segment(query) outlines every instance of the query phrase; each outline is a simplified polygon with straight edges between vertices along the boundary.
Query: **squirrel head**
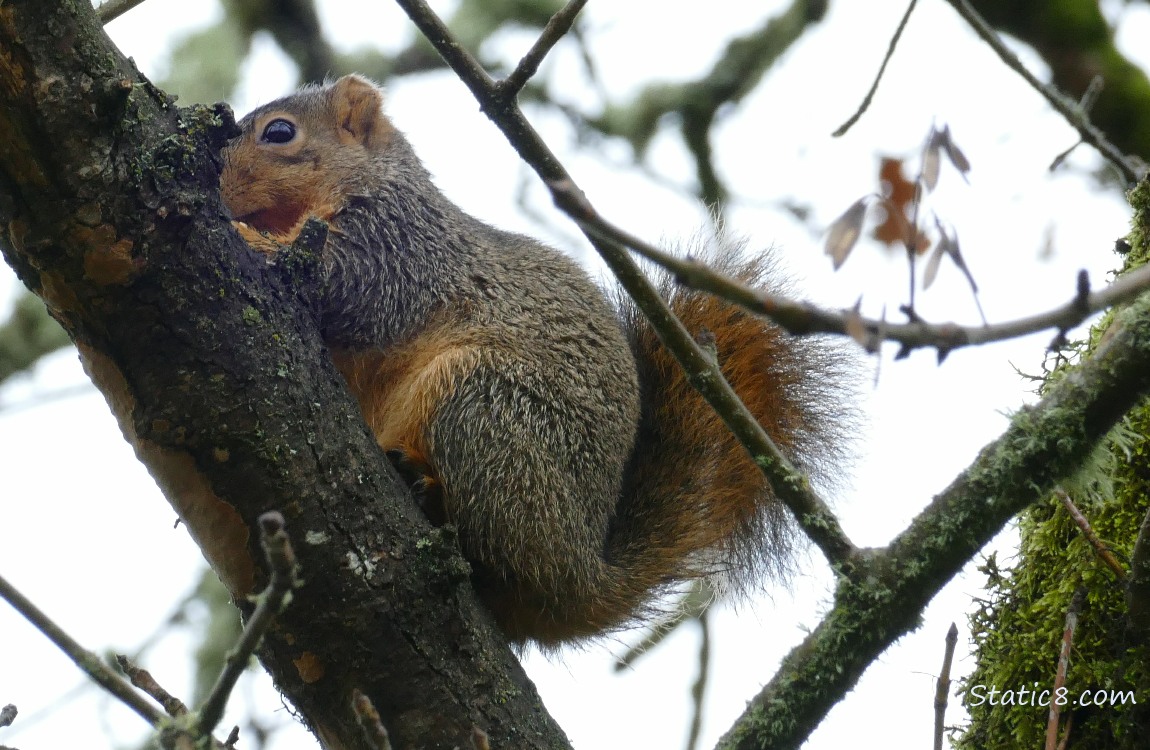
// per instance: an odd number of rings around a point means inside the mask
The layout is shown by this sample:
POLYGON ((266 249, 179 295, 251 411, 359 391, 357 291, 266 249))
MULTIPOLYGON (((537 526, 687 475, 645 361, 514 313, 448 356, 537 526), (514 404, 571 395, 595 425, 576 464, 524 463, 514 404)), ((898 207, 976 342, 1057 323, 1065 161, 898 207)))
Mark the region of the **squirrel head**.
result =
POLYGON ((300 91, 255 109, 239 122, 241 133, 223 151, 224 166, 220 185, 222 198, 234 219, 274 235, 288 233, 309 215, 327 219, 340 209, 348 196, 365 190, 380 165, 380 155, 399 134, 382 111, 383 95, 379 87, 359 75, 347 75, 330 84, 306 86, 300 91))

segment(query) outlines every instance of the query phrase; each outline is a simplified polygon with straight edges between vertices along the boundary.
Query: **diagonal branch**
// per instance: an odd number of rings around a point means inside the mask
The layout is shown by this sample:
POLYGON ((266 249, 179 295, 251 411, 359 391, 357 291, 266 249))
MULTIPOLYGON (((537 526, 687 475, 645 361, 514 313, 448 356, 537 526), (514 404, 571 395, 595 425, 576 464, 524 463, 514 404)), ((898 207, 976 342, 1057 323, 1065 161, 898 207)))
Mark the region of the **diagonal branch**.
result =
MULTIPOLYGON (((867 666, 890 644, 917 625, 926 604, 1017 512, 1048 492, 1054 484, 1081 464, 1116 421, 1150 389, 1150 296, 1142 295, 1118 318, 1091 359, 1056 384, 1036 407, 1020 412, 1005 435, 993 444, 886 549, 869 551, 834 546, 839 536, 822 537, 829 559, 844 563, 834 608, 809 638, 788 656, 777 674, 726 736, 722 748, 797 747, 836 702, 852 688, 867 666)), ((476 96, 484 110, 551 189, 558 205, 585 227, 599 221, 596 212, 514 106, 493 97, 493 81, 451 38, 437 17, 420 0, 397 0, 476 96)), ((597 250, 659 329, 664 341, 688 371, 698 374, 690 337, 679 334, 663 308, 647 299, 650 289, 618 244, 588 231, 597 250)), ((740 424, 719 397, 707 397, 736 431, 740 424)), ((1081 307, 1084 294, 1081 289, 1072 304, 1081 307)))
POLYGON ((498 84, 500 95, 508 99, 513 99, 536 73, 540 64, 549 51, 563 38, 572 27, 578 15, 588 0, 570 0, 560 11, 555 14, 546 26, 536 42, 518 64, 513 72, 498 84))
POLYGON ((1008 67, 1016 72, 1050 104, 1077 131, 1084 142, 1092 146, 1121 173, 1128 186, 1132 186, 1147 173, 1147 166, 1138 158, 1122 153, 1090 119, 1084 107, 1059 91, 1053 86, 1042 83, 1023 64, 972 6, 968 0, 946 0, 956 11, 992 49, 1008 67))
POLYGON ((329 747, 362 748, 365 739, 350 698, 356 689, 371 697, 398 747, 465 747, 478 726, 500 747, 561 748, 569 745, 471 590, 469 570, 448 530, 432 528, 390 468, 324 348, 312 307, 318 277, 316 244, 304 242, 274 268, 253 254, 232 228, 218 198, 218 149, 235 130, 227 107, 181 109, 140 75, 107 38, 87 0, 3 0, 0 17, 0 251, 77 343, 87 370, 109 401, 122 429, 241 608, 269 576, 258 544, 258 517, 277 508, 306 541, 295 549, 307 577, 260 646, 260 657, 277 684, 329 747))
MULTIPOLYGON (((845 564, 856 550, 825 503, 814 493, 805 477, 790 464, 741 401, 722 375, 713 357, 708 356, 674 315, 622 246, 587 233, 589 240, 652 325, 659 338, 687 373, 689 381, 708 401, 767 476, 781 501, 788 506, 806 533, 834 566, 845 564)), ((498 126, 524 160, 550 188, 558 206, 582 221, 598 215, 596 211, 514 102, 500 98, 498 85, 469 53, 455 42, 446 26, 422 0, 396 0, 473 93, 484 112, 498 126)))
POLYGON ((839 584, 833 609, 809 637, 786 657, 776 676, 751 702, 747 710, 719 745, 723 748, 797 747, 836 702, 852 688, 870 662, 902 635, 916 627, 927 603, 1013 516, 1033 502, 1048 495, 1055 485, 1078 468, 1119 419, 1150 391, 1150 295, 1143 295, 1118 316, 1091 358, 1050 386, 1046 396, 1034 406, 1017 413, 1007 431, 993 443, 886 548, 872 552, 868 562, 839 584))
POLYGON ((18 612, 58 647, 74 664, 88 675, 91 680, 102 687, 153 726, 159 725, 165 717, 163 713, 148 701, 127 682, 102 662, 99 656, 85 649, 65 631, 0 575, 0 598, 6 601, 18 612))

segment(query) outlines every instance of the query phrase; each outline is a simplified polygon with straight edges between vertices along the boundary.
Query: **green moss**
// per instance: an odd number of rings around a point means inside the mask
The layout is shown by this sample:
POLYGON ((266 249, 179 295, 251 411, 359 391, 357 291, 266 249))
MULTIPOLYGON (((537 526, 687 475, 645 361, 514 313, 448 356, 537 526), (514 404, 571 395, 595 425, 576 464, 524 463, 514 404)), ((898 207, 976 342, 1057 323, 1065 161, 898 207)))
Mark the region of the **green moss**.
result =
MULTIPOLYGON (((972 721, 956 739, 955 748, 1042 747, 1049 708, 1030 701, 991 705, 988 689, 1043 691, 1053 686, 1068 608, 1077 589, 1084 588, 1086 595, 1075 632, 1066 685, 1071 704, 1063 707, 1063 716, 1074 714, 1071 747, 1103 750, 1143 747, 1150 727, 1145 709, 1127 701, 1095 706, 1072 705, 1084 690, 1132 691, 1141 704, 1150 700, 1150 649, 1130 637, 1126 624, 1125 588, 1118 575, 1105 564, 1060 501, 1053 497, 1027 510, 1018 521, 1021 543, 1017 558, 1003 567, 993 555, 982 568, 987 577, 986 594, 970 617, 977 666, 963 686, 962 696, 972 721)), ((1144 404, 1126 417, 1073 479, 1062 485, 1098 537, 1120 562, 1127 565, 1143 518, 1150 508, 1150 405, 1144 404)), ((1125 258, 1126 269, 1142 265, 1150 254, 1146 241, 1150 187, 1145 181, 1129 193, 1135 212, 1130 241, 1134 249, 1125 258)), ((1113 316, 1108 314, 1077 351, 1060 352, 1059 366, 1048 373, 1048 384, 1072 371, 1072 364, 1095 345, 1113 316)))

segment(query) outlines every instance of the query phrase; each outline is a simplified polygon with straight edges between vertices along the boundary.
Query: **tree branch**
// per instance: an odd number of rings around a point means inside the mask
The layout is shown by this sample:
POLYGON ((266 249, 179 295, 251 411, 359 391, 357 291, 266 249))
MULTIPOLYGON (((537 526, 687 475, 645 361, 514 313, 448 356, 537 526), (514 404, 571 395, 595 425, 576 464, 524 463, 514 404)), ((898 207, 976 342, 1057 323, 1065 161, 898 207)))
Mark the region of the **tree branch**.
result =
POLYGON ((105 665, 97 655, 85 649, 5 579, 0 576, 0 597, 9 603, 14 609, 57 646, 75 665, 95 682, 154 727, 164 719, 164 713, 150 703, 127 682, 105 665))
MULTIPOLYGON (((713 357, 707 355, 680 322, 621 245, 584 232, 622 286, 650 322, 662 343, 686 372, 690 382, 712 406, 769 479, 779 499, 791 510, 801 527, 834 566, 844 564, 856 551, 832 512, 812 490, 806 478, 791 465, 727 383, 713 357)), ((454 40, 446 26, 422 0, 396 0, 473 93, 483 111, 506 136, 521 157, 549 187, 559 208, 584 221, 596 216, 596 211, 514 102, 504 100, 498 95, 499 87, 471 55, 454 40)))
POLYGON ((587 0, 572 0, 551 18, 536 42, 518 64, 513 72, 498 84, 501 96, 508 98, 514 98, 535 74, 546 55, 570 30, 582 8, 586 5, 587 0))
MULTIPOLYGON (((1086 321, 1091 315, 1132 300, 1150 288, 1150 267, 1141 267, 1125 274, 1097 291, 1092 291, 1086 278, 1080 273, 1073 298, 1058 307, 1011 321, 979 326, 963 326, 953 323, 932 324, 921 320, 899 323, 863 317, 853 310, 832 311, 750 287, 716 272, 704 263, 665 252, 608 222, 600 215, 588 212, 568 211, 570 215, 586 233, 627 247, 672 273, 677 281, 691 288, 708 292, 769 318, 792 334, 801 335, 825 333, 854 337, 867 351, 877 351, 883 341, 901 343, 900 357, 917 348, 933 347, 941 357, 958 348, 1006 340, 1056 328, 1057 338, 1086 321)), ((561 207, 569 204, 573 197, 566 197, 559 201, 561 207)), ((552 191, 566 192, 567 188, 559 186, 552 191)))
POLYGON ((1055 485, 1076 470, 1121 417, 1150 391, 1150 295, 1142 295, 1116 318, 1092 356, 1049 387, 1046 396, 1034 406, 1017 413, 1007 431, 993 443, 886 548, 876 551, 839 583, 834 608, 810 636, 784 659, 781 668, 720 743, 721 748, 797 747, 834 704, 852 688, 868 664, 899 637, 918 626, 921 613, 933 596, 1019 511, 1050 493, 1055 485))
MULTIPOLYGON (((1099 128, 1092 124, 1087 113, 1079 103, 1069 98, 1052 86, 1040 82, 1001 40, 998 35, 973 7, 968 0, 946 0, 973 29, 992 49, 1008 67, 1018 73, 1033 88, 1077 131, 1084 142, 1092 146, 1121 173, 1128 186, 1132 186, 1147 173, 1147 165, 1140 158, 1127 156, 1113 144, 1099 128)), ((1029 9, 1029 14, 1041 17, 1047 14, 1047 10, 1029 9)))
POLYGON ((568 745, 470 589, 469 571, 448 531, 430 527, 388 465, 325 351, 311 307, 318 260, 306 242, 272 267, 251 252, 230 226, 218 197, 218 149, 235 130, 228 110, 178 109, 114 48, 85 0, 7 0, 0 7, 0 215, 4 256, 68 331, 127 435, 240 607, 268 579, 255 527, 260 513, 277 508, 306 541, 296 548, 306 579, 261 645, 260 656, 280 688, 329 746, 355 749, 367 746, 350 698, 356 688, 372 698, 397 746, 465 747, 478 726, 500 747, 555 748, 568 745))
MULTIPOLYGON (((789 655, 780 670, 723 741, 723 748, 797 747, 879 653, 916 625, 928 601, 1008 520, 1082 463, 1114 423, 1150 389, 1150 297, 1142 295, 1119 317, 1092 358, 1078 370, 1059 381, 1035 408, 1018 413, 1009 431, 994 443, 886 549, 835 558, 833 543, 828 558, 845 561, 834 608, 810 637, 789 655)), ((490 78, 450 37, 442 24, 420 0, 397 0, 477 97, 486 114, 503 130, 522 156, 550 186, 559 206, 585 223, 596 220, 596 213, 518 111, 492 100, 490 78)), ((646 293, 629 259, 618 258, 618 244, 591 240, 628 291, 641 300, 646 293)), ((669 348, 676 347, 673 326, 659 328, 669 348)), ((691 373, 690 347, 680 360, 691 373)), ((656 305, 648 317, 658 321, 661 312, 656 305)), ((1086 296, 1080 283, 1075 306, 1086 296)))

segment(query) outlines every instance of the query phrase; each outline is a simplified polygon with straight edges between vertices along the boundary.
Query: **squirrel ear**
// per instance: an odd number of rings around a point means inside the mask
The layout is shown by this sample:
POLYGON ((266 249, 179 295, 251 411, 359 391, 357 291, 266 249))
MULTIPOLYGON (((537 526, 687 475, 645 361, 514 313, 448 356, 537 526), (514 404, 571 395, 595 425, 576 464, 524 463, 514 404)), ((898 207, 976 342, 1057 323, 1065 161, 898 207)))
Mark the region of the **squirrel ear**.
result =
POLYGON ((376 147, 385 145, 391 127, 382 110, 383 99, 381 90, 368 80, 360 76, 352 74, 341 77, 332 86, 332 102, 338 130, 338 138, 345 143, 358 143, 365 147, 376 147))

